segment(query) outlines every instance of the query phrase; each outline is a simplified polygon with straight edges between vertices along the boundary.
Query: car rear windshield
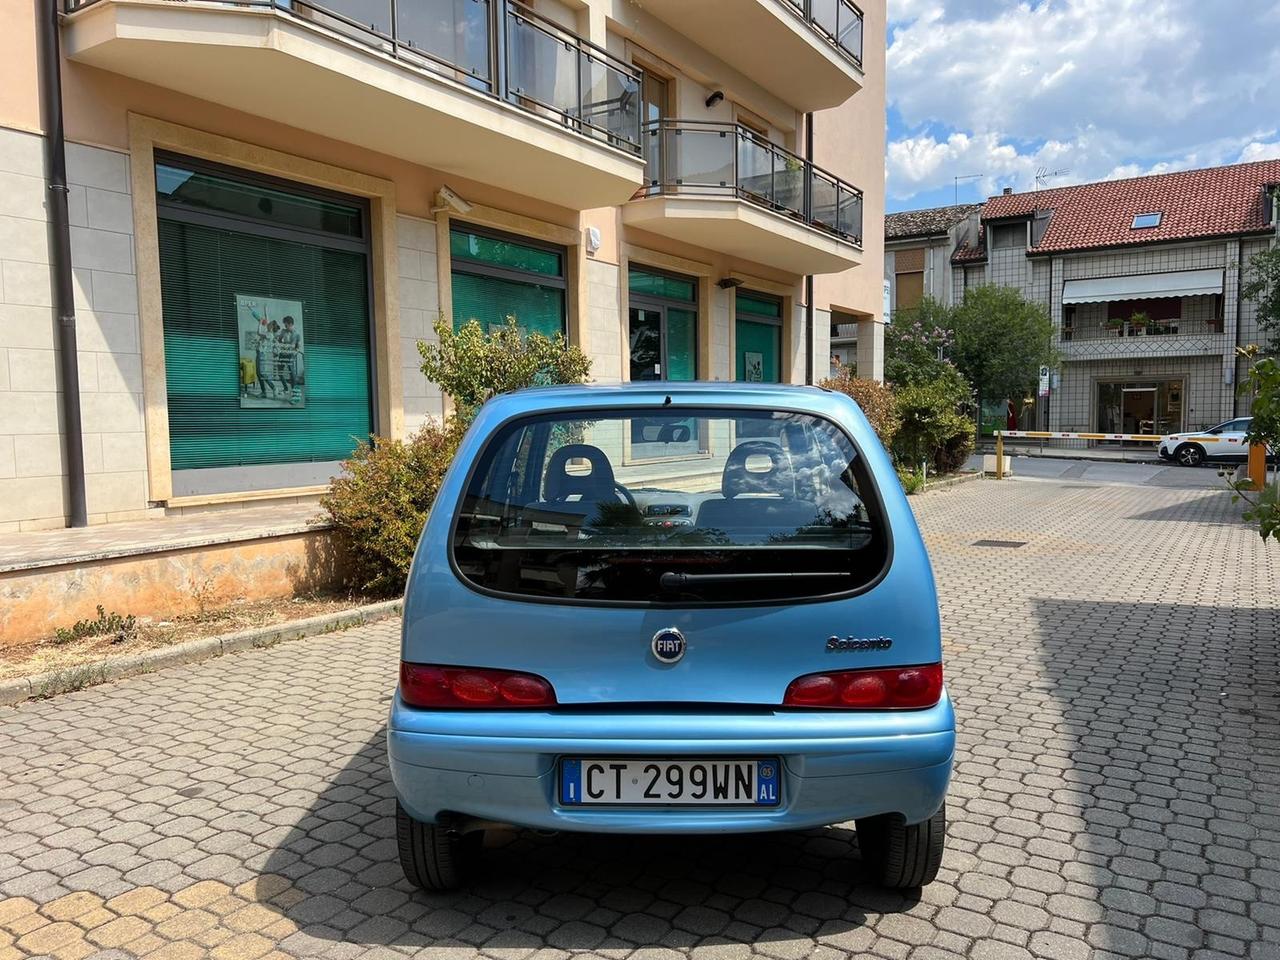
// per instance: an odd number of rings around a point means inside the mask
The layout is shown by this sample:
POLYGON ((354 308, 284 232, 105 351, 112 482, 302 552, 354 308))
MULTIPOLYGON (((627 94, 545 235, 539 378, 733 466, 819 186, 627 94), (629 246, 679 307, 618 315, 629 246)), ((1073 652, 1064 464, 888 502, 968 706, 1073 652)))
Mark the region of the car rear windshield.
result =
POLYGON ((576 602, 673 604, 770 602, 843 593, 866 585, 879 575, 888 558, 888 535, 869 473, 850 438, 830 421, 803 413, 737 410, 657 408, 654 412, 630 410, 544 415, 509 422, 488 440, 467 483, 452 536, 453 559, 459 575, 478 588, 516 597, 576 602))

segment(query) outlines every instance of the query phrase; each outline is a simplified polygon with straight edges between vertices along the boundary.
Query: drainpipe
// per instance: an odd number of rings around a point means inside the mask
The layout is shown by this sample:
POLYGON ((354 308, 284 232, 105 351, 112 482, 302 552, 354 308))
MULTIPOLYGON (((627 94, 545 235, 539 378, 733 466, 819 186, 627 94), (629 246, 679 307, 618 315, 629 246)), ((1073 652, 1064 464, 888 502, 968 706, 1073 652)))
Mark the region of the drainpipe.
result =
POLYGON ((70 527, 87 527, 87 515, 76 328, 65 155, 65 142, 60 65, 59 14, 58 0, 40 0, 41 15, 38 19, 41 96, 45 113, 48 202, 54 306, 57 317, 57 357, 59 382, 62 398, 62 428, 68 486, 70 527))
MULTIPOLYGON (((805 364, 805 383, 812 386, 815 382, 814 371, 814 328, 815 318, 814 295, 814 278, 812 274, 806 274, 805 280, 806 321, 805 326, 806 359, 805 364)), ((814 143, 813 130, 814 116, 811 111, 805 115, 805 159, 812 165, 814 151, 814 143)), ((806 212, 812 215, 812 169, 806 171, 805 194, 806 212)))

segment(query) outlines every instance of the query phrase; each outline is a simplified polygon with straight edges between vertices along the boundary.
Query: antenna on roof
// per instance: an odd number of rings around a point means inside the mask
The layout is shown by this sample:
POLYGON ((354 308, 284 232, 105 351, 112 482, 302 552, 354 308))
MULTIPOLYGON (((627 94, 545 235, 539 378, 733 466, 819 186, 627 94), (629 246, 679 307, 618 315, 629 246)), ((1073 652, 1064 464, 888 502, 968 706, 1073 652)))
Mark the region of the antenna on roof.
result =
POLYGON ((980 179, 985 175, 981 173, 976 174, 955 176, 953 179, 954 183, 954 204, 959 206, 958 191, 960 181, 966 181, 980 179))
POLYGON ((1047 167, 1042 166, 1037 169, 1035 176, 1035 184, 1037 189, 1045 189, 1049 180, 1064 176, 1070 173, 1070 169, 1059 169, 1050 171, 1047 167))

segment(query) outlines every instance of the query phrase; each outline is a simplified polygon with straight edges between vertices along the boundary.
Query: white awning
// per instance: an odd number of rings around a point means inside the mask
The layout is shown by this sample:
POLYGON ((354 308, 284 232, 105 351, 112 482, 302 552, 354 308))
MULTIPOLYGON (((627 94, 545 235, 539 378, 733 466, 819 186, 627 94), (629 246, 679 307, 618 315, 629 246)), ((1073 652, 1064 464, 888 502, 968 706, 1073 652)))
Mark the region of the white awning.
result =
POLYGON ((1197 270, 1107 278, 1065 281, 1063 292, 1063 304, 1069 304, 1219 294, 1224 291, 1223 269, 1202 269, 1197 270))

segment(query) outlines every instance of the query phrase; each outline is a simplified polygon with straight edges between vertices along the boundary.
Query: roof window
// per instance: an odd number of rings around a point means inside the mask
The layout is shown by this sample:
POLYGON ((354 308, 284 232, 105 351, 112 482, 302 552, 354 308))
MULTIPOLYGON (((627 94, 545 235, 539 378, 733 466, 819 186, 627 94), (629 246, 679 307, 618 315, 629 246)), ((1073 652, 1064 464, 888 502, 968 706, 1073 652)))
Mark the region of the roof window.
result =
POLYGON ((1145 229, 1158 227, 1161 222, 1162 214, 1158 212, 1134 215, 1132 225, 1132 229, 1145 229))

